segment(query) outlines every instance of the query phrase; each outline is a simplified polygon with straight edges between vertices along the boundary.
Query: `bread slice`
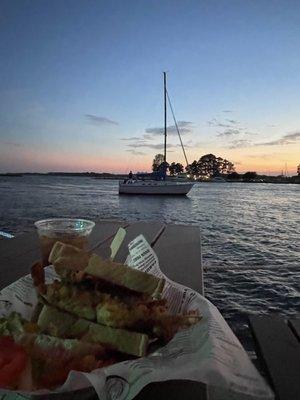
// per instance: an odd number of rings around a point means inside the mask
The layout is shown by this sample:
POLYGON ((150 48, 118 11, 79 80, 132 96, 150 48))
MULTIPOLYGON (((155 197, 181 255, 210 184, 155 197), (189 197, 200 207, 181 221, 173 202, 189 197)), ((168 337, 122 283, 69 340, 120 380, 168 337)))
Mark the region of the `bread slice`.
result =
POLYGON ((142 333, 134 332, 123 329, 117 329, 94 323, 90 323, 88 333, 83 336, 82 340, 95 344, 99 343, 109 345, 123 353, 129 354, 140 357, 145 356, 147 350, 149 339, 147 335, 142 333))
POLYGON ((120 352, 140 357, 146 355, 149 339, 148 335, 123 329, 117 329, 91 322, 83 319, 79 319, 72 315, 61 311, 48 305, 44 305, 38 320, 38 327, 44 332, 50 335, 71 338, 80 338, 82 341, 90 343, 105 345, 120 352))
POLYGON ((84 250, 78 248, 72 245, 62 243, 58 241, 54 245, 51 251, 48 259, 50 263, 54 265, 56 269, 66 269, 74 271, 82 271, 87 267, 88 263, 91 253, 84 250))
POLYGON ((140 271, 126 265, 114 262, 110 260, 104 260, 93 253, 89 260, 88 265, 85 269, 85 273, 92 276, 108 282, 112 284, 117 285, 136 292, 149 295, 155 298, 159 297, 163 289, 165 283, 164 279, 156 277, 155 276, 142 271, 140 271))
POLYGON ((148 295, 154 298, 159 298, 165 283, 164 279, 135 269, 126 265, 103 259, 99 256, 60 242, 56 242, 52 249, 48 260, 54 265, 56 272, 66 279, 72 281, 76 272, 76 280, 78 283, 78 276, 83 280, 87 275, 113 285, 116 285, 135 292, 148 295), (66 271, 71 272, 69 275, 66 271), (76 271, 80 271, 79 275, 76 271))

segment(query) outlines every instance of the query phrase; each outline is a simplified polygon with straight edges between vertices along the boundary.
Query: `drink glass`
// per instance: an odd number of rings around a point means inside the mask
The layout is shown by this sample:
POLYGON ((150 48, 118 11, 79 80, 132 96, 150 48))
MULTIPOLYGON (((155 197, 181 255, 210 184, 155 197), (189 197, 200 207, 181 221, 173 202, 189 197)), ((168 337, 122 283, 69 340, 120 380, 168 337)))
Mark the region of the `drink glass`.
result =
POLYGON ((88 247, 88 239, 91 232, 95 225, 93 221, 82 219, 60 218, 55 218, 51 219, 47 219, 38 221, 34 223, 38 233, 41 251, 43 265, 45 266, 49 264, 48 260, 50 252, 55 242, 60 241, 64 243, 73 245, 79 248, 84 249, 88 247))

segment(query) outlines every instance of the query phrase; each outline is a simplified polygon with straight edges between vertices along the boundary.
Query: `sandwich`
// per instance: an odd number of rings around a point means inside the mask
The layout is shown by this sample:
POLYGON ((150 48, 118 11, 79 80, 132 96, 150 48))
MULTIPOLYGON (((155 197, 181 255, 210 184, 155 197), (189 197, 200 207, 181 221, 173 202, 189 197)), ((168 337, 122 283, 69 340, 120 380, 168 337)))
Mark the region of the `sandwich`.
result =
POLYGON ((155 276, 135 269, 123 264, 117 263, 110 260, 104 260, 99 256, 60 242, 56 242, 51 251, 49 257, 49 261, 54 267, 58 275, 70 282, 77 283, 84 280, 89 280, 99 284, 114 286, 118 288, 139 294, 144 294, 155 298, 159 298, 163 289, 165 283, 164 279, 155 277, 155 276))
POLYGON ((149 343, 149 339, 148 335, 142 333, 130 331, 123 329, 116 329, 104 325, 91 322, 83 319, 79 319, 72 315, 61 311, 53 307, 45 305, 42 310, 37 323, 39 327, 42 331, 54 336, 73 338, 79 338, 82 342, 93 343, 100 343, 107 348, 119 352, 139 357, 146 355, 146 351, 149 343))
POLYGON ((162 345, 168 342, 178 330, 189 327, 199 321, 200 317, 195 311, 184 315, 173 315, 169 313, 167 301, 162 296, 165 280, 122 264, 103 259, 97 255, 57 241, 51 251, 49 259, 59 277, 50 283, 46 283, 43 266, 39 263, 33 265, 31 273, 34 285, 37 291, 39 302, 35 319, 31 321, 25 321, 16 312, 0 321, 0 340, 10 341, 12 348, 17 346, 19 352, 23 354, 23 365, 18 367, 22 374, 1 382, 1 364, 0 368, 0 387, 19 388, 24 387, 23 373, 27 376, 27 387, 38 388, 53 388, 63 383, 71 370, 75 370, 88 372, 123 360, 146 356, 151 350, 152 343, 162 345))

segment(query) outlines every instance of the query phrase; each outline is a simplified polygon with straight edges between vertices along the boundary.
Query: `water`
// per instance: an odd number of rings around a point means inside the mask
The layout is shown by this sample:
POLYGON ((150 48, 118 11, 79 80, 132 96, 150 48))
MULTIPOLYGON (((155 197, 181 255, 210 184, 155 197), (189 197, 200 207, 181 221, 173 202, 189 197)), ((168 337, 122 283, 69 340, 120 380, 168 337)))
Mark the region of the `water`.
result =
POLYGON ((82 177, 24 176, 22 177, 0 177, 0 229, 17 235, 31 230, 34 220, 51 217, 83 217, 93 219, 125 219, 130 221, 143 220, 156 220, 172 223, 199 225, 202 235, 205 294, 219 309, 244 344, 248 347, 246 316, 253 313, 278 313, 289 317, 300 312, 300 242, 299 238, 300 216, 300 185, 289 185, 230 183, 202 183, 196 184, 188 197, 118 196, 118 181, 100 180, 82 177))

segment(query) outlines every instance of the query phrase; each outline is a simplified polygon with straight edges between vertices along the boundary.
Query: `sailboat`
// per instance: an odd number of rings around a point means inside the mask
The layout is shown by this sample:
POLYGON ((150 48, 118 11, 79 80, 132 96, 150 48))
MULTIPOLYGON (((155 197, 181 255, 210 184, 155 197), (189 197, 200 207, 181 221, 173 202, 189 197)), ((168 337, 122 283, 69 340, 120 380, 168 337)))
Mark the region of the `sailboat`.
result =
POLYGON ((137 175, 137 179, 127 179, 123 181, 119 181, 119 194, 166 195, 187 195, 195 183, 189 182, 175 182, 166 180, 166 176, 167 164, 166 160, 167 138, 167 96, 171 108, 182 148, 187 163, 187 159, 179 131, 167 91, 166 82, 166 72, 163 72, 164 78, 164 162, 159 166, 159 170, 150 174, 146 177, 145 174, 141 175, 137 175))

